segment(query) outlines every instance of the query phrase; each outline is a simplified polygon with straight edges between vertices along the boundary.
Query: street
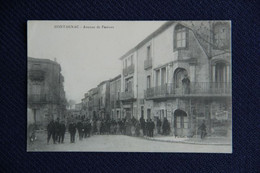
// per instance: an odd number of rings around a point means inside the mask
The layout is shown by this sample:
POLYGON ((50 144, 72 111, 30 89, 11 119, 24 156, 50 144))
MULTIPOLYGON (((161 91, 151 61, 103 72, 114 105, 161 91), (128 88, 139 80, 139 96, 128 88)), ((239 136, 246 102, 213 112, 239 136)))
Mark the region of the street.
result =
POLYGON ((46 139, 46 132, 42 132, 37 134, 37 139, 34 143, 27 146, 27 151, 64 151, 66 152, 71 151, 94 152, 177 152, 210 153, 231 153, 232 151, 231 146, 219 145, 199 145, 193 144, 175 143, 152 141, 139 137, 133 137, 122 135, 95 135, 85 139, 80 142, 77 136, 75 143, 70 143, 69 135, 70 134, 66 133, 65 140, 63 144, 53 144, 52 139, 48 145, 46 139))

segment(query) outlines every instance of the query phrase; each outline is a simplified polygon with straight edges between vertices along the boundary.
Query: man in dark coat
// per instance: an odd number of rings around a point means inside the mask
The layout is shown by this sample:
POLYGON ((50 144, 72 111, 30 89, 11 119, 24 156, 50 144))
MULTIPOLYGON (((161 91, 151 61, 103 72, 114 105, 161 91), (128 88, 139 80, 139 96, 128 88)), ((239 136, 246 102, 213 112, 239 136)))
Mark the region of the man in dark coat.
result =
POLYGON ((79 136, 79 140, 82 140, 83 136, 84 132, 83 134, 84 127, 83 129, 83 124, 80 120, 77 124, 77 128, 79 136))
POLYGON ((201 132, 201 139, 205 138, 205 137, 207 133, 206 134, 206 129, 205 120, 203 120, 203 122, 199 128, 199 129, 201 132))
POLYGON ((161 127, 162 123, 160 119, 158 117, 157 119, 157 133, 160 134, 161 134, 161 127))
POLYGON ((142 115, 140 119, 139 122, 140 120, 140 125, 144 136, 145 134, 145 121, 142 115))
POLYGON ((76 124, 73 122, 69 124, 69 128, 70 138, 71 143, 75 143, 75 139, 76 129, 76 124))
POLYGON ((54 122, 55 121, 51 120, 48 125, 47 128, 47 142, 49 145, 49 141, 52 136, 53 142, 54 144, 55 142, 55 133, 54 129, 55 131, 54 126, 54 122))
POLYGON ((153 137, 154 130, 155 126, 155 124, 151 119, 150 122, 150 137, 153 137))
POLYGON ((58 142, 60 143, 64 143, 64 139, 66 128, 65 124, 63 123, 65 122, 61 122, 60 125, 59 133, 60 131, 58 142))
POLYGON ((168 133, 169 128, 168 121, 165 117, 163 123, 162 127, 163 131, 163 135, 167 135, 168 133))
POLYGON ((60 126, 59 119, 58 117, 54 124, 54 128, 55 134, 54 133, 55 139, 55 144, 56 142, 57 141, 58 141, 60 133, 60 126))

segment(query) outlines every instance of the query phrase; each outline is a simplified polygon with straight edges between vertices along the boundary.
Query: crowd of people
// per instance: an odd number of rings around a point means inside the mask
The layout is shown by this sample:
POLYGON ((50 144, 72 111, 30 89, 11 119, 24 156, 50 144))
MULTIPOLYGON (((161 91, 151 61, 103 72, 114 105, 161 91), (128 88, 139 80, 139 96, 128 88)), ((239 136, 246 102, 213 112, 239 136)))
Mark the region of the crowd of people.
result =
MULTIPOLYGON (((155 122, 151 119, 147 119, 145 120, 142 116, 138 121, 134 116, 130 119, 125 118, 116 120, 107 118, 107 119, 98 118, 92 120, 84 117, 80 117, 69 121, 67 124, 67 129, 70 135, 70 142, 74 144, 77 131, 79 140, 82 140, 93 135, 116 135, 116 134, 132 136, 142 136, 153 137, 154 133, 164 135, 170 135, 170 124, 166 118, 162 122, 158 117, 155 122)), ((64 121, 59 121, 59 118, 57 118, 56 121, 51 120, 47 127, 47 142, 48 144, 52 136, 53 143, 63 143, 66 130, 66 126, 64 121)))
MULTIPOLYGON (((116 120, 107 118, 108 119, 97 118, 92 120, 84 117, 78 117, 71 120, 65 125, 65 121, 60 121, 59 118, 50 121, 47 127, 47 143, 49 144, 50 139, 52 138, 54 144, 59 143, 64 143, 64 139, 66 130, 66 128, 70 135, 70 142, 75 144, 76 133, 80 141, 93 135, 117 135, 140 136, 153 137, 155 133, 161 135, 169 135, 171 131, 170 125, 169 121, 165 117, 162 122, 160 118, 156 118, 154 122, 152 119, 147 119, 145 120, 142 116, 138 121, 134 116, 130 119, 125 118, 116 120)), ((199 128, 201 132, 201 137, 202 139, 207 135, 206 131, 205 120, 199 128)))

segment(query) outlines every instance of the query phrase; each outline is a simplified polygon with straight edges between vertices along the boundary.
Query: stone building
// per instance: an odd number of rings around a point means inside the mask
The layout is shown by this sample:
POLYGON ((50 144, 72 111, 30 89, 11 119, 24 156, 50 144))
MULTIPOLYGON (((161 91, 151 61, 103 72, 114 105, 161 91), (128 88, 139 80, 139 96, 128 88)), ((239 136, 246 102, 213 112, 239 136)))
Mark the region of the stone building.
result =
POLYGON ((39 59, 28 57, 27 90, 27 106, 29 110, 33 112, 33 116, 34 122, 39 126, 45 127, 50 119, 55 119, 59 117, 61 119, 65 119, 66 111, 66 100, 64 88, 63 84, 65 79, 61 73, 61 65, 54 61, 47 59, 39 59))
POLYGON ((117 120, 122 118, 121 115, 121 105, 120 100, 121 84, 121 75, 119 75, 114 78, 110 80, 110 111, 110 117, 113 119, 117 120))
POLYGON ((140 117, 156 119, 158 118, 162 119, 166 118, 170 122, 172 131, 177 136, 192 136, 197 134, 198 127, 205 119, 208 131, 212 135, 226 135, 230 132, 231 126, 231 49, 231 39, 230 22, 226 21, 194 21, 176 22, 167 22, 120 58, 122 62, 121 93, 120 98, 122 102, 124 116, 140 118, 140 117))

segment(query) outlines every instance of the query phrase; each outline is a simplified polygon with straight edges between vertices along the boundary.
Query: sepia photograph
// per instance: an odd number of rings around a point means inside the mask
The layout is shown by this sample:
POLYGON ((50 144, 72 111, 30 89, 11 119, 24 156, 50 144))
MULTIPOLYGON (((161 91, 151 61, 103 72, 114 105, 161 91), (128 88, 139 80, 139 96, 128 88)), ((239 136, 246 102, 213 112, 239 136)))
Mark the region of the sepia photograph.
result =
POLYGON ((232 153, 232 87, 231 20, 163 21, 82 21, 28 20, 27 26, 27 152, 137 152, 190 153, 232 153))

